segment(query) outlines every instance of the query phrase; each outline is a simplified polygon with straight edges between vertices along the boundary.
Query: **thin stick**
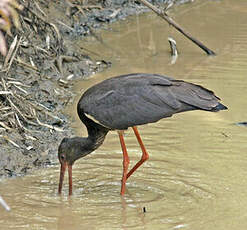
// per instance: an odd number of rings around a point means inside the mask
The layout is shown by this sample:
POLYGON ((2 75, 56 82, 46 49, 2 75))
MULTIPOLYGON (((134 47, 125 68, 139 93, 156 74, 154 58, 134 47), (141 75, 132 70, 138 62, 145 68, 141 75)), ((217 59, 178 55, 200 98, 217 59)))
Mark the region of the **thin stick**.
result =
POLYGON ((6 68, 10 58, 11 58, 11 56, 16 46, 17 42, 17 35, 16 35, 11 45, 10 44, 10 48, 4 62, 3 69, 5 69, 6 68))
POLYGON ((0 126, 1 126, 6 130, 10 130, 12 129, 5 124, 5 123, 0 121, 0 126))
POLYGON ((8 74, 9 71, 13 62, 13 61, 15 58, 21 42, 22 41, 22 37, 21 36, 16 46, 12 56, 9 62, 9 65, 8 65, 6 74, 8 74))
POLYGON ((16 147, 20 148, 20 146, 13 141, 7 136, 3 135, 0 135, 0 137, 4 139, 16 147))
POLYGON ((176 29, 189 39, 194 43, 200 47, 202 49, 209 55, 216 55, 214 51, 213 51, 208 48, 198 40, 192 37, 188 32, 181 28, 181 26, 179 25, 171 18, 165 13, 147 1, 145 0, 137 0, 142 3, 146 6, 152 10, 162 18, 165 20, 176 29))
POLYGON ((33 70, 38 71, 38 68, 27 63, 26 63, 23 61, 17 56, 17 58, 15 58, 15 61, 17 61, 17 63, 25 66, 33 70))
POLYGON ((37 123, 42 126, 46 127, 52 130, 54 130, 60 132, 64 132, 64 130, 48 124, 42 123, 38 118, 36 114, 36 113, 35 109, 32 109, 32 111, 34 115, 36 118, 37 123))

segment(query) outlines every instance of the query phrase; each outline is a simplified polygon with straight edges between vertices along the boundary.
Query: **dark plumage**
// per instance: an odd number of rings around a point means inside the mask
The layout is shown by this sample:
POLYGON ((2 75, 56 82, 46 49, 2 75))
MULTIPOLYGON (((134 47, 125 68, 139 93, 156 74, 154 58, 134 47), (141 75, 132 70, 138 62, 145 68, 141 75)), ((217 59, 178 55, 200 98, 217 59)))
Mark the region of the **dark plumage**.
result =
MULTIPOLYGON (((77 137, 69 139, 65 138, 59 146, 58 155, 61 165, 61 169, 59 191, 61 193, 64 170, 68 164, 69 172, 71 178, 72 165, 75 160, 88 154, 97 148, 102 144, 107 133, 111 130, 118 130, 124 157, 124 165, 121 194, 123 195, 125 190, 125 183, 127 178, 149 157, 142 142, 136 126, 154 122, 166 117, 169 117, 176 113, 193 110, 204 110, 214 112, 228 108, 219 102, 219 98, 211 91, 199 85, 156 74, 145 74, 140 73, 124 75, 108 79, 89 88, 82 96, 78 103, 77 110, 79 116, 82 122, 86 125, 88 132, 88 138, 83 138, 77 137), (132 126, 143 153, 142 159, 136 165, 128 174, 127 172, 129 159, 121 131, 127 129, 132 126)), ((72 178, 70 183, 70 195, 72 192, 72 178)))

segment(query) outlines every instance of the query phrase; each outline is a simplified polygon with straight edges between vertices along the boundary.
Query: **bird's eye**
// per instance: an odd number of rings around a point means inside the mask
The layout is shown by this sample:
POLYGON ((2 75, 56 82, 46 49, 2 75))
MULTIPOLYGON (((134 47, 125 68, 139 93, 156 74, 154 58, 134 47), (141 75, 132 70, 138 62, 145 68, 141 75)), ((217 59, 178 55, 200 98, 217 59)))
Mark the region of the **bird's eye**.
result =
POLYGON ((63 155, 61 155, 60 158, 61 160, 65 160, 65 156, 63 155))

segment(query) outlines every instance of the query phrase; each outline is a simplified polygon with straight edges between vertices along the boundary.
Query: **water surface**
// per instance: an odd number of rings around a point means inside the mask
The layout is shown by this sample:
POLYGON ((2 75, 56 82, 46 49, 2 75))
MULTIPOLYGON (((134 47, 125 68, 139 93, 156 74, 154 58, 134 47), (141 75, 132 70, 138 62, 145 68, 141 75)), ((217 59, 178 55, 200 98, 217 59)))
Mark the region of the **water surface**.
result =
MULTIPOLYGON (((247 120, 246 93, 247 77, 247 1, 241 0, 207 1, 199 0, 192 4, 187 4, 178 7, 171 12, 175 20, 217 53, 216 57, 210 57, 152 13, 134 17, 127 21, 115 24, 111 32, 106 31, 101 34, 102 43, 92 39, 77 42, 78 47, 83 47, 95 53, 95 59, 99 58, 98 54, 113 63, 112 68, 85 81, 76 83, 75 90, 78 94, 74 105, 67 110, 74 121, 73 125, 78 135, 86 135, 86 130, 76 117, 75 106, 81 93, 94 84, 111 76, 134 72, 147 72, 164 74, 205 86, 215 91, 229 110, 216 113, 197 111, 179 114, 154 124, 151 124, 138 128, 151 158, 128 180, 125 198, 119 195, 122 169, 122 154, 117 135, 114 131, 108 135, 104 144, 94 153, 76 162, 73 173, 74 195, 68 199, 68 186, 66 178, 62 196, 57 195, 59 167, 58 162, 52 167, 38 171, 25 177, 7 180, 0 182, 0 193, 12 208, 9 213, 0 208, 1 216, 0 223, 1 229, 156 229, 223 230, 227 229, 236 230, 246 229, 247 223, 247 169, 247 141, 247 127, 234 125, 234 123, 247 120), (179 53, 178 61, 172 66, 167 37, 172 36, 177 42, 179 53), (146 213, 142 213, 145 206, 146 213)), ((141 157, 140 149, 131 129, 126 132, 125 137, 132 165, 141 157)))

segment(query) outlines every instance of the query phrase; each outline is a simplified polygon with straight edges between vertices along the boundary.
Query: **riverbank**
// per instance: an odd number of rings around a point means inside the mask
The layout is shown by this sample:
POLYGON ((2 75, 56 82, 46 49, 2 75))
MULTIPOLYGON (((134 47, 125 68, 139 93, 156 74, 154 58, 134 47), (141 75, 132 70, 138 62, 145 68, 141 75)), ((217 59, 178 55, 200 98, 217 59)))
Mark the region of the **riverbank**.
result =
MULTIPOLYGON (((0 142, 1 146, 0 153, 0 176, 10 176, 23 175, 38 167, 43 167, 55 163, 57 156, 57 147, 63 137, 73 135, 73 130, 70 129, 70 119, 63 114, 64 109, 73 99, 72 85, 75 79, 84 79, 95 73, 110 67, 111 63, 107 60, 97 59, 90 57, 90 52, 73 45, 73 41, 79 37, 93 36, 98 39, 97 33, 102 29, 110 29, 110 24, 125 19, 130 15, 146 12, 148 9, 136 1, 118 0, 111 0, 101 1, 91 0, 82 6, 78 0, 73 3, 64 0, 58 1, 40 1, 20 2, 24 7, 20 14, 21 29, 12 31, 13 36, 7 38, 8 46, 12 45, 13 51, 8 60, 0 56, 1 70, 1 91, 10 92, 5 95, 0 95, 0 107, 1 111, 0 120, 0 142)), ((159 0, 159 4, 170 1, 159 0)), ((190 2, 192 1, 176 1, 180 3, 190 2)))

